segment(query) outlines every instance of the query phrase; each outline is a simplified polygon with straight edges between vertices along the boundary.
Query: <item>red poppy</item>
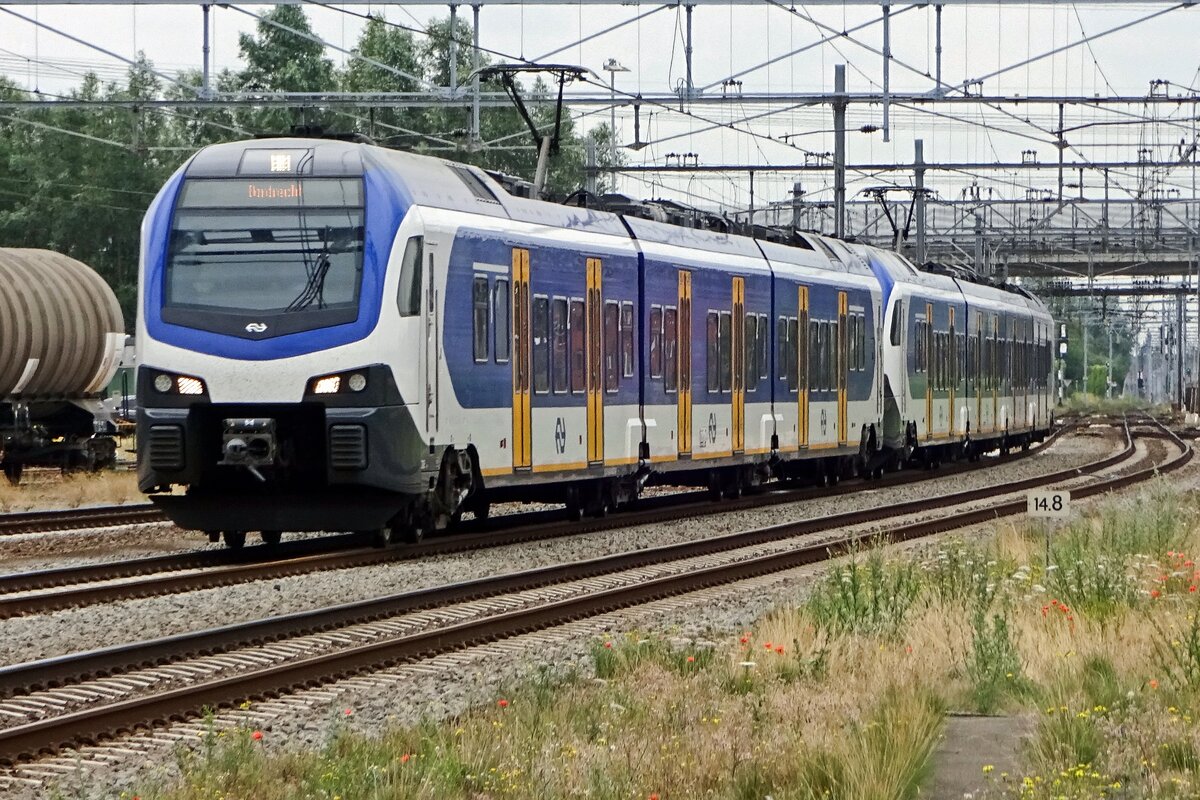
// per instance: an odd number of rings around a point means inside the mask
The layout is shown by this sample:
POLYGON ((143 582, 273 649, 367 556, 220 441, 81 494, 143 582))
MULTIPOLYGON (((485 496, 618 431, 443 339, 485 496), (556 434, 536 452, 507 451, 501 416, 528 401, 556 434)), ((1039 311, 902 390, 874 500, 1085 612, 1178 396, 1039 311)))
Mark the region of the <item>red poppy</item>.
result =
POLYGON ((503 698, 498 700, 497 704, 500 708, 504 708, 508 707, 509 703, 510 702, 503 698))
POLYGON ((747 644, 749 641, 749 637, 747 636, 742 636, 740 640, 741 644, 747 644))
POLYGON ((346 708, 344 711, 344 715, 346 716, 350 716, 354 713, 353 712, 351 708, 346 708))
POLYGON ((407 763, 410 759, 411 758, 410 754, 406 753, 400 757, 400 762, 403 763, 407 763))
POLYGON ((773 647, 772 643, 768 641, 764 643, 764 649, 771 650, 773 647))
POLYGON ((686 658, 687 663, 692 663, 695 661, 695 657, 690 655, 686 658))
POLYGON ((1151 689, 1157 689, 1159 685, 1159 684, 1157 680, 1152 679, 1149 681, 1149 685, 1151 689))
POLYGON ((656 793, 651 793, 648 798, 648 800, 659 800, 659 795, 656 793))
POLYGON ((603 646, 607 649, 612 649, 613 645, 614 644, 610 641, 606 641, 603 646))
POLYGON ((256 741, 260 741, 263 737, 263 733, 257 730, 252 733, 252 739, 256 741))
POLYGON ((1150 592, 1151 599, 1156 599, 1161 596, 1161 592, 1156 589, 1150 592))
POLYGON ((784 651, 784 647, 782 645, 775 647, 775 652, 778 654, 782 654, 784 651))

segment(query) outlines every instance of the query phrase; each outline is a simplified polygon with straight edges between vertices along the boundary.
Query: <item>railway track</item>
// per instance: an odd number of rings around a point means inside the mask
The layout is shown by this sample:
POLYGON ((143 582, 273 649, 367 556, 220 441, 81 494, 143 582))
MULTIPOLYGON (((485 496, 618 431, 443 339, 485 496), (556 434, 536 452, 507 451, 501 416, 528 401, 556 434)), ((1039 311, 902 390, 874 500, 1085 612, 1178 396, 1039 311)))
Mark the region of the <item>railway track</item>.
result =
POLYGON ((32 533, 61 532, 95 528, 115 527, 151 523, 168 522, 166 516, 152 504, 144 504, 9 513, 0 515, 0 536, 32 533))
POLYGON ((11 763, 68 746, 101 741, 114 734, 188 717, 204 707, 219 708, 247 698, 270 697, 353 675, 680 594, 810 564, 841 554, 868 535, 892 542, 905 541, 1022 512, 1027 507, 1023 497, 980 506, 985 499, 1071 480, 1073 496, 1081 498, 1120 488, 1185 465, 1193 455, 1189 445, 1170 435, 1179 454, 1169 460, 1080 484, 1080 480, 1130 460, 1136 449, 1126 428, 1127 446, 1122 452, 1081 467, 975 491, 961 492, 888 509, 887 517, 966 505, 966 509, 897 525, 876 533, 859 532, 799 547, 788 541, 800 535, 841 529, 880 519, 870 512, 841 514, 723 536, 429 589, 358 603, 0 669, 0 684, 8 698, 0 703, 0 720, 27 719, 0 731, 0 763, 11 763), (87 675, 111 676, 87 681, 87 675))
POLYGON ((1067 429, 1059 427, 1042 447, 986 460, 978 464, 959 463, 942 470, 893 473, 874 481, 852 480, 830 487, 775 490, 717 503, 699 491, 642 500, 636 508, 606 518, 564 521, 559 512, 537 512, 497 518, 480 525, 468 525, 465 531, 412 546, 383 549, 363 545, 364 537, 352 535, 295 541, 281 546, 197 552, 12 574, 0 575, 0 619, 62 609, 285 577, 320 570, 346 569, 603 531, 758 508, 930 480, 1018 460, 1045 449, 1067 429))

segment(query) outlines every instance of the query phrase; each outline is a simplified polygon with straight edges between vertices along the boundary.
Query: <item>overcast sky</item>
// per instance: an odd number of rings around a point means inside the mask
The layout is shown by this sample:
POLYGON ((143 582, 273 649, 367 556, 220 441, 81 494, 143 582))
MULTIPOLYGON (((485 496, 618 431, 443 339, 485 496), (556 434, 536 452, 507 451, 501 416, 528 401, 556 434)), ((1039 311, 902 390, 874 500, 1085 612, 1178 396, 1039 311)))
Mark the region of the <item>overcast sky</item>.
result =
MULTIPOLYGON (((1173 81, 1172 94, 1195 85, 1200 59, 1200 9, 1178 9, 1128 30, 985 80, 985 94, 1145 94, 1152 79, 1173 81)), ((948 6, 943 13, 943 76, 951 85, 990 73, 1032 57, 1170 6, 1138 3, 1106 6, 948 6)), ((804 162, 804 152, 767 138, 802 133, 792 142, 815 153, 832 150, 828 106, 794 110, 754 121, 755 136, 724 130, 697 132, 763 109, 743 104, 723 107, 695 106, 691 117, 663 108, 643 110, 641 137, 651 145, 626 154, 630 163, 662 163, 668 152, 696 152, 701 163, 778 164, 804 162)), ((1058 158, 1048 131, 1058 122, 1046 107, 1026 125, 1024 108, 1006 106, 1018 119, 958 106, 938 111, 967 116, 965 122, 897 108, 892 113, 893 141, 884 144, 881 134, 851 133, 848 155, 852 163, 911 161, 914 138, 924 138, 927 161, 1021 161, 1023 149, 1035 149, 1041 162, 1058 158)), ((141 49, 164 72, 200 67, 201 59, 201 10, 191 6, 9 6, 13 9, 129 58, 141 49)), ((824 36, 813 23, 774 5, 757 6, 701 7, 694 12, 694 83, 701 88, 824 36)), ((607 78, 600 65, 614 57, 631 70, 617 76, 617 88, 651 93, 672 91, 684 77, 683 12, 670 9, 552 57, 553 62, 581 64, 607 78)), ((481 29, 484 47, 530 59, 656 6, 484 6, 481 29)), ((56 93, 75 84, 86 68, 115 79, 125 70, 120 62, 10 17, 0 24, 0 68, 22 86, 56 93)), ((834 63, 847 63, 850 91, 878 91, 882 82, 881 57, 844 39, 741 77, 743 91, 831 91, 834 63)), ((1186 122, 1096 126, 1067 136, 1090 159, 1135 160, 1139 148, 1151 148, 1156 159, 1168 157, 1181 138, 1192 139, 1191 106, 1163 110, 1186 122)), ((934 84, 920 73, 934 70, 934 8, 894 7, 892 91, 925 92, 934 84)), ((746 177, 722 175, 670 181, 662 188, 631 177, 621 184, 633 196, 667 194, 685 200, 745 206, 749 201, 746 177)), ((237 33, 253 29, 254 20, 235 11, 213 7, 213 60, 216 67, 238 68, 237 33)), ((334 10, 308 6, 317 34, 349 50, 358 37, 360 21, 334 10)), ((448 7, 353 6, 417 28, 448 13, 448 7)), ((808 7, 815 18, 839 30, 878 17, 878 7, 808 7)), ((758 176, 756 202, 784 199, 795 175, 758 176)), ((853 107, 850 127, 882 123, 880 108, 853 107)), ((967 175, 930 177, 944 197, 962 191, 967 175)), ((828 179, 814 175, 802 179, 812 197, 829 197, 828 179)), ((1095 111, 1067 109, 1067 127, 1101 120, 1095 111)), ((875 25, 854 35, 864 43, 881 48, 881 26, 875 25)), ((617 112, 622 141, 633 140, 632 111, 617 112)), ((1008 191, 1053 180, 1049 170, 1039 178, 1019 175, 1008 191)), ((582 121, 584 127, 609 118, 605 109, 582 121)), ((859 177, 857 187, 881 182, 879 177, 859 177)), ((1188 185, 1191 177, 1177 170, 1179 185, 1188 185)), ((1133 106, 1122 111, 1142 115, 1146 110, 1133 106)), ((470 7, 459 8, 469 21, 470 7)), ((329 53, 339 65, 345 57, 329 53)))

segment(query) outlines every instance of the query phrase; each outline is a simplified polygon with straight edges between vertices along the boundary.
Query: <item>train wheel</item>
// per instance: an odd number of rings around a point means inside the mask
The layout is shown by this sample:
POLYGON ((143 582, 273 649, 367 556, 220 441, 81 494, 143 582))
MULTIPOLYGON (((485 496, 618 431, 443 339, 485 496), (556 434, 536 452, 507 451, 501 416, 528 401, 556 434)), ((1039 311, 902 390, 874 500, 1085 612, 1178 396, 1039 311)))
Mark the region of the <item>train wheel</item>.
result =
POLYGON ((268 545, 278 545, 281 541, 282 535, 282 531, 272 530, 274 531, 261 531, 260 536, 263 542, 268 545))
POLYGON ((400 542, 411 545, 420 544, 424 539, 426 528, 424 524, 414 520, 411 524, 405 526, 398 531, 393 531, 393 541, 399 540, 400 542))
POLYGON ((23 464, 14 462, 7 462, 3 464, 3 471, 6 478, 11 485, 15 486, 20 484, 23 471, 23 464))
POLYGON ((245 545, 246 535, 246 531, 223 531, 223 539, 226 546, 231 549, 240 549, 245 545))

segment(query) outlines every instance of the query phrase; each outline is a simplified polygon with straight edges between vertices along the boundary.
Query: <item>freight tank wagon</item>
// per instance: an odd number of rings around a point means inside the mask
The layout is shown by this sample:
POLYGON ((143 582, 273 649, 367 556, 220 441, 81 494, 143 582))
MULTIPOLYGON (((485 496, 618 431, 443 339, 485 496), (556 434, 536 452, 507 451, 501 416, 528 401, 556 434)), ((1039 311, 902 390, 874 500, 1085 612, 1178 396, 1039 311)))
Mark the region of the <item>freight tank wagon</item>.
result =
POLYGON ((26 466, 97 470, 115 464, 116 447, 111 413, 100 395, 116 370, 125 341, 123 318, 114 292, 93 269, 74 259, 48 250, 0 248, 0 466, 9 482, 18 483, 26 466))

